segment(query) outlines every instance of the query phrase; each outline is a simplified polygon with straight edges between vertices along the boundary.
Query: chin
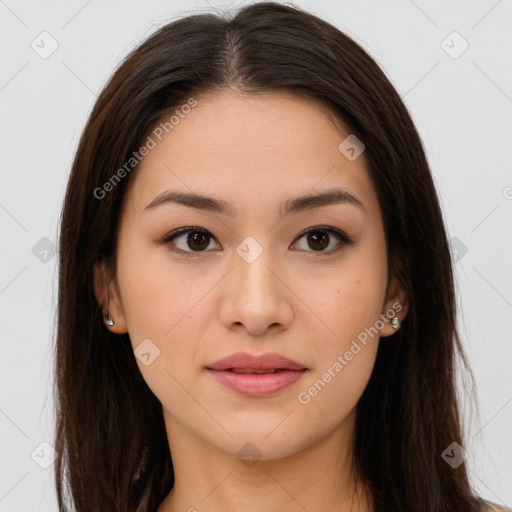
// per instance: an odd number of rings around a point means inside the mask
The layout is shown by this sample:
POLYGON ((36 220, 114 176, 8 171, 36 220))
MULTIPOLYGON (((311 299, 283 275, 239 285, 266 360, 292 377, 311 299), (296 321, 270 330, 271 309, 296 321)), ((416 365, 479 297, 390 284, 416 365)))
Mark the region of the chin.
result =
POLYGON ((286 458, 294 455, 300 452, 317 441, 318 434, 308 433, 300 430, 295 433, 290 431, 289 427, 278 433, 277 430, 273 432, 267 429, 257 428, 255 419, 251 428, 241 427, 236 430, 232 424, 230 431, 233 437, 223 436, 222 440, 209 438, 208 442, 214 445, 219 449, 238 459, 242 460, 249 464, 259 461, 273 461, 286 458))

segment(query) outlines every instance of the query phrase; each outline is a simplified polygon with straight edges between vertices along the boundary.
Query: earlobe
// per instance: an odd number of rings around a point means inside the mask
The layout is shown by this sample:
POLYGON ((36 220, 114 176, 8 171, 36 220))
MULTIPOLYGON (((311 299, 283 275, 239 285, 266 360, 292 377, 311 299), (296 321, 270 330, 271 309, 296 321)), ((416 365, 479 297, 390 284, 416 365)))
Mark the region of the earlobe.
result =
POLYGON ((123 334, 127 332, 124 314, 118 295, 111 278, 109 276, 105 261, 102 260, 94 264, 93 269, 94 292, 98 303, 101 309, 101 313, 99 319, 109 331, 119 334, 123 334))
POLYGON ((386 301, 384 310, 381 316, 383 319, 384 325, 380 332, 381 337, 389 337, 400 329, 407 315, 409 307, 409 300, 404 287, 395 279, 390 287, 388 297, 386 301))

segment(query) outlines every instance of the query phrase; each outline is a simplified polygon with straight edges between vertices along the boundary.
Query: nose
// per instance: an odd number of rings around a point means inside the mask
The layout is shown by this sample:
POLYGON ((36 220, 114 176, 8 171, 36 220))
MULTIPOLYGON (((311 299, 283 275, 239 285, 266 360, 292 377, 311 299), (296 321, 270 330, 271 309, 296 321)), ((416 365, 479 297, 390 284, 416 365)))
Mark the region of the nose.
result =
POLYGON ((272 335, 288 328, 293 316, 292 300, 293 294, 286 282, 286 277, 282 268, 266 256, 271 251, 264 251, 256 260, 249 263, 237 254, 234 255, 234 268, 229 272, 224 290, 221 311, 221 321, 229 330, 244 330, 251 335, 260 336, 267 333, 272 335))

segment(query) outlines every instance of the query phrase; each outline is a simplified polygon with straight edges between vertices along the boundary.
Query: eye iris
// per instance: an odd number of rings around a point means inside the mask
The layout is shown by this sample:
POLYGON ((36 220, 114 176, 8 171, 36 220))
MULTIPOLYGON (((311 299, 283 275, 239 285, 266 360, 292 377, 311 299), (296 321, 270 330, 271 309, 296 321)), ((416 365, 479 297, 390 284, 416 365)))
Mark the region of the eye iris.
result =
POLYGON ((199 232, 195 231, 197 232, 192 232, 188 234, 187 239, 187 243, 191 249, 203 250, 207 248, 209 244, 208 236, 204 233, 199 232), (194 246, 195 242, 203 242, 200 247, 194 246))
POLYGON ((322 231, 316 231, 316 232, 308 234, 308 242, 312 248, 319 249, 324 249, 328 246, 328 242, 329 236, 326 232, 322 231), (314 245, 320 244, 320 247, 314 247, 314 245), (311 240, 313 243, 313 245, 310 244, 311 240))

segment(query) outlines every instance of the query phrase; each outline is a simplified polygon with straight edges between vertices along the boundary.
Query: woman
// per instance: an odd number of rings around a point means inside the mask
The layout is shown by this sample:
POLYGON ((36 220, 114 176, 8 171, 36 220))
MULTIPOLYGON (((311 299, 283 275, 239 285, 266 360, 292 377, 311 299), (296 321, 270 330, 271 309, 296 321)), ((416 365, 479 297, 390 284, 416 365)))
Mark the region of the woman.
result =
POLYGON ((457 333, 452 267, 441 210, 420 139, 401 98, 372 58, 357 44, 330 24, 301 10, 273 3, 258 3, 241 9, 230 21, 210 14, 191 16, 164 26, 129 55, 100 94, 81 139, 69 180, 61 221, 58 327, 56 359, 57 392, 56 475, 60 510, 72 503, 77 511, 280 511, 307 510, 452 512, 492 510, 493 505, 476 496, 469 484, 455 387, 454 356, 465 357, 457 333))

